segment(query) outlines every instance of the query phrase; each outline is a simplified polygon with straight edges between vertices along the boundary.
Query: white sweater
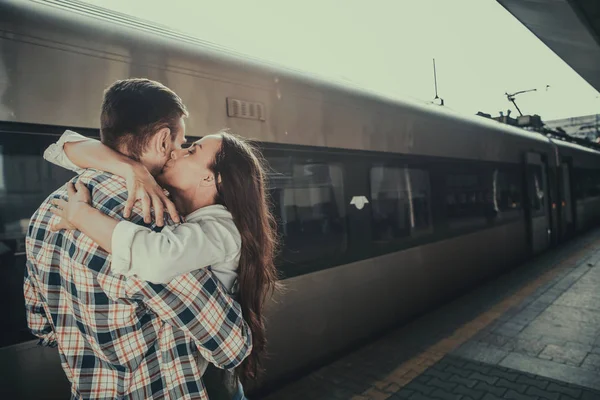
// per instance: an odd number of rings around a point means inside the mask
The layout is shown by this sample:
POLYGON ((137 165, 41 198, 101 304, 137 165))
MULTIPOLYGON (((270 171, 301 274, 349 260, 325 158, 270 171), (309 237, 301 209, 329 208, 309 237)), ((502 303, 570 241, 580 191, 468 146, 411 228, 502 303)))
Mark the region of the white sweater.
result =
MULTIPOLYGON (((231 293, 236 280, 241 248, 241 237, 230 212, 222 205, 212 205, 197 210, 185 217, 186 222, 178 225, 167 226, 159 233, 127 221, 122 221, 117 224, 112 237, 112 260, 111 269, 112 273, 126 275, 135 275, 141 279, 156 283, 167 283, 176 276, 209 266, 217 278, 231 293)), ((84 169, 78 167, 69 159, 64 151, 64 143, 88 140, 94 140, 67 130, 56 143, 49 146, 44 153, 44 157, 47 161, 80 174, 84 169)))

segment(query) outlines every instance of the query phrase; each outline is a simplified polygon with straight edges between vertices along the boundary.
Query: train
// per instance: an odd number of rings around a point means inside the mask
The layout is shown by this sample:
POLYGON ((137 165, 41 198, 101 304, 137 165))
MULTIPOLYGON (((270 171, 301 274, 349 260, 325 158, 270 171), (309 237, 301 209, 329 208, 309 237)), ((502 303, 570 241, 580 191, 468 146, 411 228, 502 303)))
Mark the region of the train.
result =
POLYGON ((357 347, 369 338, 443 304, 486 279, 507 271, 597 225, 600 220, 600 152, 595 148, 476 116, 464 116, 441 107, 380 94, 340 80, 306 73, 238 53, 161 26, 74 0, 2 1, 0 7, 0 296, 4 317, 0 337, 0 392, 6 398, 66 398, 70 392, 55 349, 38 347, 25 321, 22 287, 25 259, 24 240, 29 218, 45 197, 73 175, 44 161, 41 153, 67 128, 92 137, 99 137, 99 113, 104 89, 120 78, 143 77, 160 81, 180 95, 190 111, 186 129, 189 137, 198 137, 225 128, 258 141, 269 166, 269 192, 282 243, 277 263, 285 289, 268 305, 268 357, 265 376, 248 390, 263 390, 357 347))

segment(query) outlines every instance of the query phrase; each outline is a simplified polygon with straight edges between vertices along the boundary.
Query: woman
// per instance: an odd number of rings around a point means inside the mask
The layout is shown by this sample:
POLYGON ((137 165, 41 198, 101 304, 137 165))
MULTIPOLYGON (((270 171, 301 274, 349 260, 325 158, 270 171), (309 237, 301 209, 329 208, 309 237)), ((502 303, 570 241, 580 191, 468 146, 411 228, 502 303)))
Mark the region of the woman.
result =
POLYGON ((89 191, 82 183, 68 185, 69 201, 56 199, 54 213, 63 219, 55 228, 79 229, 113 255, 112 272, 133 276, 159 283, 167 282, 174 277, 210 265, 215 275, 227 289, 234 293, 242 308, 244 317, 252 332, 253 352, 240 366, 238 374, 245 381, 256 379, 260 369, 260 358, 264 354, 266 342, 263 310, 266 299, 276 287, 277 279, 273 258, 276 245, 275 222, 269 211, 266 197, 264 168, 255 151, 243 138, 224 132, 202 138, 189 148, 174 151, 157 180, 170 193, 179 212, 185 216, 186 222, 175 227, 165 227, 160 234, 127 221, 118 221, 93 208, 89 191))

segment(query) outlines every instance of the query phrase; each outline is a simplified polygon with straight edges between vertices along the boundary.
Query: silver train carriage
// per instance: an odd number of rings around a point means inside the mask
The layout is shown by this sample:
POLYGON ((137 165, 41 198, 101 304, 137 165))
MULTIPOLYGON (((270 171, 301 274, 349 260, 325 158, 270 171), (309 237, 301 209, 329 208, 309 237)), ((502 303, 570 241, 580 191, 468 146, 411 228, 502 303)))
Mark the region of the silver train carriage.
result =
POLYGON ((594 150, 481 118, 459 116, 442 108, 399 101, 339 82, 284 68, 227 51, 209 43, 134 18, 70 0, 3 1, 0 5, 0 296, 5 319, 0 334, 0 390, 12 398, 65 398, 70 391, 55 350, 38 347, 26 326, 21 282, 25 263, 24 238, 29 218, 43 199, 73 175, 42 160, 42 151, 67 127, 97 138, 102 91, 116 80, 131 77, 145 77, 163 82, 181 96, 191 112, 187 125, 189 136, 201 136, 225 127, 259 141, 270 166, 270 191, 284 244, 278 263, 287 291, 269 306, 268 325, 269 353, 266 376, 256 387, 267 387, 316 366, 382 332, 439 305, 489 277, 497 275, 597 224, 600 219, 600 154, 594 150))

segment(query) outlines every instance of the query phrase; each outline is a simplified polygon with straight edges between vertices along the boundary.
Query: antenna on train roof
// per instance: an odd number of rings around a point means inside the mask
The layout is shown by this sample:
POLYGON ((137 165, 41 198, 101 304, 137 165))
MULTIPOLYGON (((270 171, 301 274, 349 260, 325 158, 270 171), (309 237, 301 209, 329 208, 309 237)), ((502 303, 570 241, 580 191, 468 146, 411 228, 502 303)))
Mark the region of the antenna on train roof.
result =
POLYGON ((526 93, 528 92, 537 91, 537 89, 531 89, 527 90, 520 91, 510 94, 506 92, 505 91, 505 96, 506 94, 508 100, 513 103, 520 115, 523 116, 522 112, 521 111, 517 105, 515 99, 516 96, 520 94, 526 93))
POLYGON ((435 92, 435 96, 434 100, 439 100, 440 102, 439 106, 444 106, 444 100, 438 96, 437 81, 437 76, 436 69, 435 58, 433 58, 433 62, 434 80, 435 92))

